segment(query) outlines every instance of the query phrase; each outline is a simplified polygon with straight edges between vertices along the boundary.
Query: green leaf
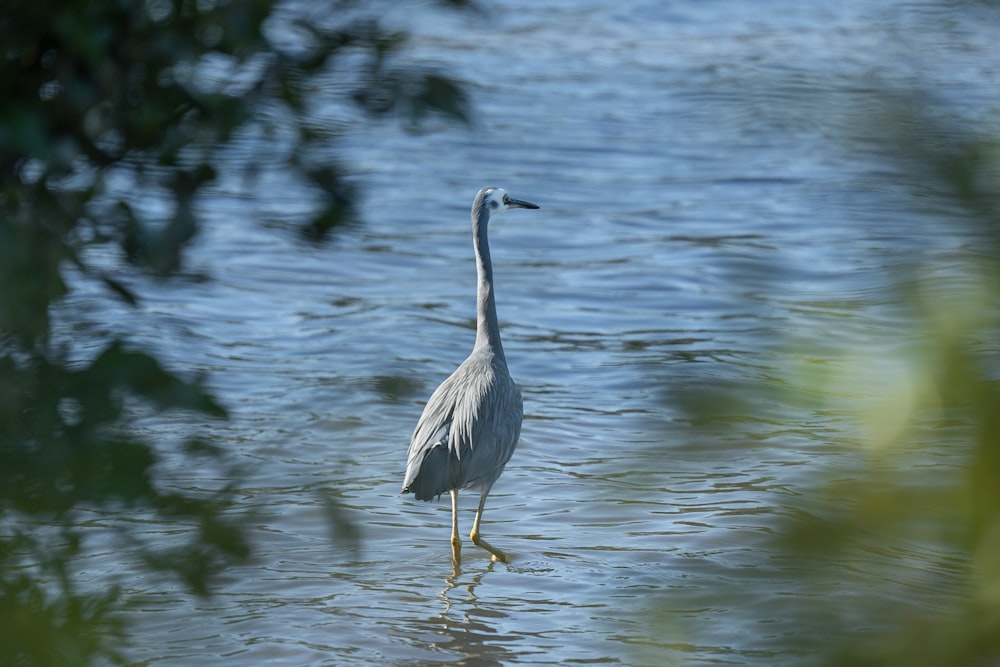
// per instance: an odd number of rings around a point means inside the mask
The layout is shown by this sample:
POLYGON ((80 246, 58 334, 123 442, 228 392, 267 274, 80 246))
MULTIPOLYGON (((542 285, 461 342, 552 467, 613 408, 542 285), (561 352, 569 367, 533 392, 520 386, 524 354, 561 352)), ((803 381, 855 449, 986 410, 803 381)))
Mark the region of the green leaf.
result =
POLYGON ((81 387, 102 387, 108 390, 123 390, 150 401, 160 409, 189 409, 222 418, 227 416, 225 409, 220 405, 204 390, 199 382, 186 382, 166 371, 154 357, 141 352, 126 350, 121 343, 116 341, 106 348, 90 367, 78 373, 78 381, 81 387))

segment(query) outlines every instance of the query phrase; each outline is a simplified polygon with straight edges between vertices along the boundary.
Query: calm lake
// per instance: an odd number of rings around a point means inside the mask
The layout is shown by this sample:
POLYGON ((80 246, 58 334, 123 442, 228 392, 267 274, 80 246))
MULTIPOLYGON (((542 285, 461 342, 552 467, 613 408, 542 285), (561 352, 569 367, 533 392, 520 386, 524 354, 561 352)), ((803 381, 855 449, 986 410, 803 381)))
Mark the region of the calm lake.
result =
MULTIPOLYGON (((829 614, 851 615, 859 634, 878 629, 882 607, 940 605, 951 593, 935 585, 963 565, 928 545, 907 544, 844 563, 821 590, 801 586, 801 563, 774 552, 773 535, 832 467, 850 468, 858 427, 848 410, 864 393, 804 404, 779 398, 796 391, 778 366, 798 349, 821 362, 847 346, 889 356, 901 339, 900 308, 889 291, 896 263, 919 256, 938 268, 976 240, 941 231, 949 211, 923 205, 912 184, 881 152, 892 100, 928 91, 940 113, 970 125, 1000 108, 1000 19, 976 3, 847 0, 559 1, 496 0, 484 14, 443 11, 414 3, 387 15, 386 22, 412 32, 412 58, 466 81, 477 113, 473 128, 432 123, 416 134, 391 123, 345 127, 338 155, 364 192, 363 225, 337 230, 325 244, 306 243, 294 231, 310 210, 309 196, 279 174, 265 174, 250 198, 234 176, 200 203, 205 223, 186 270, 205 279, 134 285, 143 299, 137 310, 109 303, 102 293, 77 292, 66 307, 96 332, 124 334, 183 373, 203 373, 232 418, 210 424, 180 414, 141 421, 149 439, 163 443, 165 483, 193 489, 218 487, 212 472, 179 465, 174 446, 196 431, 215 439, 243 471, 237 498, 253 519, 254 560, 224 577, 212 598, 194 599, 177 583, 119 577, 133 608, 130 659, 141 665, 504 665, 511 664, 786 665, 818 662, 811 646, 829 614), (428 395, 470 351, 474 337, 475 277, 468 212, 477 189, 491 183, 542 208, 507 212, 490 226, 500 321, 511 372, 523 390, 526 416, 520 446, 490 496, 482 534, 513 557, 508 566, 467 544, 459 570, 450 563, 448 498, 424 504, 399 494, 409 437, 428 395), (683 401, 692 390, 730 383, 754 387, 716 428, 695 430, 683 401), (330 499, 358 539, 330 529, 330 499)), ((79 564, 82 579, 98 582, 135 565, 114 549, 97 546, 79 564)), ((167 545, 187 528, 132 520, 136 533, 167 545)), ((476 498, 467 491, 460 518, 463 535, 470 530, 476 498)), ((94 516, 95 525, 125 518, 94 516)))

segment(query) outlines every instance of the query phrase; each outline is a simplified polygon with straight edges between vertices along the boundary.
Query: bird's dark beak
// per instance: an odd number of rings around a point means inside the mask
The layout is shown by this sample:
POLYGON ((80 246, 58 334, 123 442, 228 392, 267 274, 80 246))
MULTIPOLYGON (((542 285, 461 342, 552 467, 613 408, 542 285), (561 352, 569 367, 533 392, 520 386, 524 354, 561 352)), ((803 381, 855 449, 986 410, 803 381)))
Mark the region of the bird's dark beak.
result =
POLYGON ((540 209, 538 205, 528 202, 516 199, 509 196, 505 195, 504 200, 505 204, 510 208, 540 209))

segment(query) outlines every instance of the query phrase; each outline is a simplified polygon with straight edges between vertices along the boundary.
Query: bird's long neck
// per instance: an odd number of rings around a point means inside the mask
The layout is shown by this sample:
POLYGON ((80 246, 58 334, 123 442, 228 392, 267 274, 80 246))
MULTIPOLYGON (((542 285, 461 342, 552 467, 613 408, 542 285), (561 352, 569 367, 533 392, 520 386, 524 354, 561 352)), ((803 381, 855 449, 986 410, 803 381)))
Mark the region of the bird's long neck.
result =
POLYGON ((489 214, 483 207, 477 207, 472 214, 473 237, 477 266, 478 283, 477 292, 477 329, 475 349, 487 348, 501 359, 505 359, 501 341, 494 294, 492 264, 487 233, 489 214))

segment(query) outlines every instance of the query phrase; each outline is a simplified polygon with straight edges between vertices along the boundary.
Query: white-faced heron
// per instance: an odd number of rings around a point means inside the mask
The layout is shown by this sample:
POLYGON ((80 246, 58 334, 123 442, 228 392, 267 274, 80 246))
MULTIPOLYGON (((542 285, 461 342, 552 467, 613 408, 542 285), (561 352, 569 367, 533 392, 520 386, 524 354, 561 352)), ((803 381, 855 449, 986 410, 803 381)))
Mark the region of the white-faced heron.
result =
POLYGON ((494 294, 492 265, 486 229, 492 215, 511 208, 538 209, 537 205, 512 198, 502 188, 486 187, 477 192, 472 208, 472 228, 478 275, 476 340, 471 354, 435 391, 427 402, 410 441, 403 493, 413 493, 417 500, 429 500, 450 491, 452 503, 452 532, 451 541, 454 560, 459 561, 461 546, 457 527, 458 489, 478 488, 481 494, 470 537, 472 542, 490 552, 493 560, 507 562, 507 555, 480 537, 480 527, 487 495, 513 453, 518 442, 522 421, 522 397, 508 370, 501 341, 494 294))

